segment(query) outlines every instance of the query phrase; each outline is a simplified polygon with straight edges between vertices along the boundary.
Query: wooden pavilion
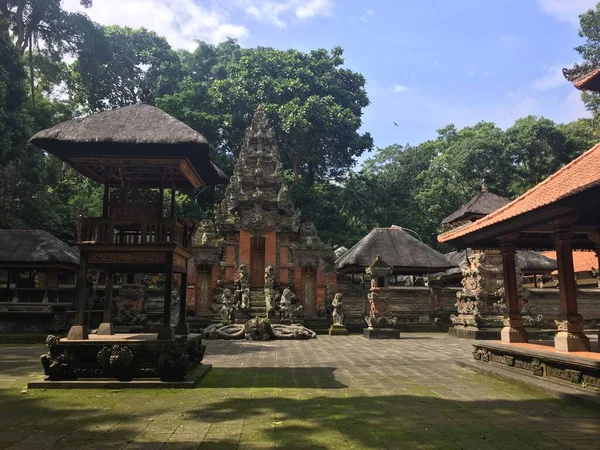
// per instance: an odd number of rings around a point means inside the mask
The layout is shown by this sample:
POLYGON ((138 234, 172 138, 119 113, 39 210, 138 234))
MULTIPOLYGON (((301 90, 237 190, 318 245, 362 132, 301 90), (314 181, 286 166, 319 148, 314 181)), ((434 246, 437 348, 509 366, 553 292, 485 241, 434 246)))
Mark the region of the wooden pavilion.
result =
MULTIPOLYGON (((600 256, 600 143, 507 205, 475 222, 457 228, 440 235, 437 240, 463 249, 468 247, 485 249, 500 248, 502 259, 507 312, 501 335, 502 342, 510 345, 492 347, 480 345, 476 355, 511 356, 505 360, 515 364, 515 354, 526 354, 523 364, 531 364, 533 350, 538 361, 548 355, 548 347, 530 344, 522 322, 518 303, 515 254, 517 248, 544 250, 555 248, 557 255, 561 319, 556 321, 558 332, 554 340, 555 352, 551 354, 555 359, 560 352, 574 352, 592 366, 592 372, 581 372, 581 368, 564 370, 578 370, 589 378, 588 384, 595 383, 600 387, 600 358, 598 353, 590 353, 590 341, 584 332, 582 317, 578 311, 577 296, 573 264, 573 249, 593 250, 600 256)), ((563 358, 561 367, 568 367, 563 358)), ((553 367, 551 362, 545 362, 549 368, 553 367)))
MULTIPOLYGON (((66 341, 78 342, 87 341, 89 337, 84 322, 84 311, 86 303, 86 274, 89 268, 107 272, 103 322, 98 330, 98 335, 114 335, 111 322, 112 276, 115 272, 164 274, 165 281, 163 325, 157 336, 143 336, 142 340, 173 341, 176 335, 189 335, 185 311, 186 280, 188 261, 191 257, 191 242, 195 227, 195 220, 178 217, 176 213, 176 190, 181 189, 193 189, 228 181, 223 173, 209 160, 209 144, 204 137, 186 125, 151 105, 140 103, 72 120, 40 132, 31 138, 32 143, 64 161, 85 176, 104 185, 103 210, 102 217, 80 218, 78 225, 77 242, 81 255, 77 281, 76 322, 69 332, 66 341), (174 274, 180 274, 182 283, 179 322, 175 330, 171 325, 171 305, 174 274), (168 213, 163 210, 165 188, 171 192, 168 213)), ((123 344, 118 335, 104 342, 123 344)))
POLYGON ((0 234, 0 332, 45 332, 61 330, 66 326, 66 311, 73 305, 75 292, 75 274, 79 265, 79 255, 77 251, 49 233, 39 230, 15 230, 1 229, 0 234))

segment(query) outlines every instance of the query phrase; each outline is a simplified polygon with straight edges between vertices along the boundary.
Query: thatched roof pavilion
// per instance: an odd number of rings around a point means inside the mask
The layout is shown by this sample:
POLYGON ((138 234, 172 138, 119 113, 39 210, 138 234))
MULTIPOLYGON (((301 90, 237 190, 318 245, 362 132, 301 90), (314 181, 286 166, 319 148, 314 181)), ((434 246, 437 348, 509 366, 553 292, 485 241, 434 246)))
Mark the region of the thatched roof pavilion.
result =
POLYGON ((375 228, 336 261, 336 267, 342 272, 351 272, 357 269, 361 271, 370 266, 376 261, 378 257, 393 268, 393 274, 416 274, 440 272, 455 266, 446 257, 415 238, 399 227, 375 228))
POLYGON ((64 122, 53 127, 39 132, 32 137, 30 142, 63 160, 87 177, 114 187, 125 185, 140 187, 158 187, 168 179, 167 187, 174 182, 176 188, 194 188, 228 182, 228 178, 209 159, 209 143, 204 137, 180 121, 154 106, 139 103, 133 105, 109 110, 64 122))
MULTIPOLYGON (((556 260, 546 256, 539 252, 531 250, 516 250, 516 258, 517 264, 525 275, 544 274, 549 274, 557 268, 556 260)), ((462 267, 467 266, 468 264, 467 258, 472 256, 475 252, 470 248, 460 251, 453 251, 444 255, 457 267, 448 270, 442 274, 442 278, 444 278, 456 275, 462 278, 462 267)))
POLYGON ((460 224, 465 221, 474 221, 491 213, 509 203, 509 199, 495 194, 488 191, 486 186, 483 184, 481 192, 474 197, 460 208, 442 220, 442 225, 446 227, 450 227, 454 224, 460 224))
POLYGON ((0 267, 25 267, 29 268, 55 266, 70 267, 74 269, 79 265, 79 256, 77 252, 59 239, 44 231, 36 230, 14 230, 2 229, 0 232, 0 267))

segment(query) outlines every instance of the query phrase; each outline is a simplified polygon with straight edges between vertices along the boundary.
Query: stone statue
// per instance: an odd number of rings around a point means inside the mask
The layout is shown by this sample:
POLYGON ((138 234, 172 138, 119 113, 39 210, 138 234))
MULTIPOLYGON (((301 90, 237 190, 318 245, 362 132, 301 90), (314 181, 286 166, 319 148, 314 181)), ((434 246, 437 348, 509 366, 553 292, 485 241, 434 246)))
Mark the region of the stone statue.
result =
POLYGON ((280 315, 280 320, 291 321, 293 308, 292 303, 296 298, 295 294, 287 287, 283 292, 280 299, 279 303, 280 315))
POLYGON ((250 290, 249 288, 245 288, 241 293, 241 309, 245 311, 246 311, 250 309, 250 290))
POLYGON ((222 296, 222 303, 220 311, 221 318, 223 323, 228 323, 233 322, 234 318, 235 308, 233 304, 233 298, 231 290, 227 288, 224 288, 222 296))
POLYGON ((342 298, 343 297, 341 293, 336 293, 332 302, 333 310, 332 317, 334 326, 343 326, 344 318, 342 298))
POLYGON ((275 289, 275 269, 272 265, 268 265, 265 269, 264 282, 265 302, 267 314, 268 316, 275 308, 277 297, 277 293, 275 289))

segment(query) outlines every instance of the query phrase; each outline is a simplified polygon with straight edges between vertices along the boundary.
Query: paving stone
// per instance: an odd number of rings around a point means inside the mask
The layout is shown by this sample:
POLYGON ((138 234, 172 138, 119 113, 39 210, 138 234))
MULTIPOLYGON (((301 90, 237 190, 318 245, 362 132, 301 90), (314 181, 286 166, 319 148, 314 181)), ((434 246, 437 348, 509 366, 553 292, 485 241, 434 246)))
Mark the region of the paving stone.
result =
POLYGON ((27 448, 70 449, 110 449, 283 448, 343 449, 362 448, 517 449, 598 448, 600 412, 555 400, 527 387, 491 378, 456 367, 455 360, 471 360, 471 342, 436 334, 405 333, 401 340, 385 341, 366 340, 361 336, 319 336, 316 340, 259 342, 233 341, 207 341, 206 363, 213 364, 213 369, 195 390, 56 391, 33 391, 21 394, 22 387, 32 378, 40 378, 39 355, 45 351, 44 346, 1 345, 0 353, 0 448, 27 448), (15 369, 17 359, 22 365, 22 372, 15 369))

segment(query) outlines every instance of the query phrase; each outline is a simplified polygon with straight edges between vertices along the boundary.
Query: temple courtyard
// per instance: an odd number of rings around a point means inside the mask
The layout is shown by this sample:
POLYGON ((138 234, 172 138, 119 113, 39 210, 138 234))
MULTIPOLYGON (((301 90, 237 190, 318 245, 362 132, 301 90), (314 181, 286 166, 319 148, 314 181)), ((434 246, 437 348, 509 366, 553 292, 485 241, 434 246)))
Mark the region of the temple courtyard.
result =
POLYGON ((404 333, 401 340, 367 340, 360 336, 319 336, 317 340, 267 342, 208 340, 205 361, 214 367, 195 389, 41 390, 23 390, 29 380, 40 379, 39 355, 47 351, 44 345, 1 345, 0 358, 0 449, 101 449, 289 448, 338 449, 352 448, 529 449, 596 449, 600 440, 600 410, 563 402, 517 383, 498 380, 457 366, 455 361, 471 361, 471 341, 452 338, 440 333, 404 333))

